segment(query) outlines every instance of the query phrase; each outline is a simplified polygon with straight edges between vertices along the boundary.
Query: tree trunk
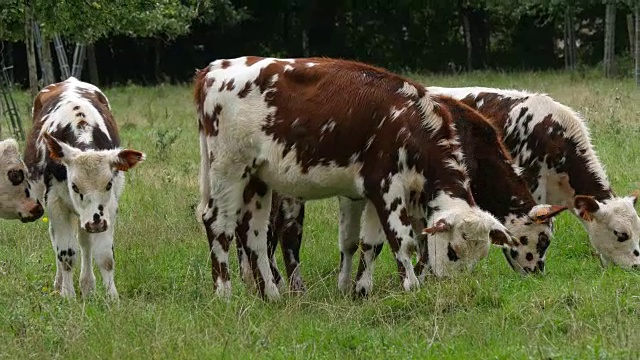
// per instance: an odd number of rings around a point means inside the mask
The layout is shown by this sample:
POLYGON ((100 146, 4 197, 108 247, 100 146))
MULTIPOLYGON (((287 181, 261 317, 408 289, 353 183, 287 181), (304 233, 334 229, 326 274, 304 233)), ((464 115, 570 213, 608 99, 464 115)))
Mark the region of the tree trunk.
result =
POLYGON ((51 46, 49 41, 45 36, 42 39, 42 50, 41 48, 43 77, 45 84, 45 86, 52 83, 55 83, 56 81, 55 75, 53 67, 53 62, 51 52, 51 46))
POLYGON ((635 36, 634 29, 634 15, 632 14, 628 14, 626 19, 627 21, 627 26, 629 42, 629 53, 633 55, 634 53, 635 55, 634 34, 635 36))
POLYGON ((616 10, 616 5, 615 0, 609 0, 606 5, 605 28, 604 60, 603 62, 604 66, 604 76, 608 78, 612 76, 614 63, 615 30, 616 10))
POLYGON ((577 53, 575 33, 575 29, 574 20, 575 18, 573 6, 568 5, 565 11, 564 45, 565 67, 566 70, 575 70, 576 65, 577 61, 577 53))
POLYGON ((89 43, 91 44, 87 44, 87 49, 86 47, 88 66, 89 74, 89 78, 91 83, 97 85, 99 84, 99 76, 96 58, 95 53, 95 47, 93 43, 89 43))
POLYGON ((467 44, 467 69, 480 69, 486 67, 486 61, 487 45, 489 42, 489 30, 486 19, 486 14, 484 10, 480 8, 475 8, 464 6, 460 3, 460 10, 463 21, 463 26, 465 26, 465 41, 467 44))
POLYGON ((33 6, 31 0, 25 0, 25 39, 27 56, 29 84, 30 94, 33 100, 38 95, 38 81, 35 47, 33 35, 33 6))
POLYGON ((640 88, 640 1, 636 0, 636 39, 634 42, 636 46, 636 85, 640 88))
POLYGON ((13 42, 9 41, 2 41, 1 44, 2 51, 0 54, 0 65, 3 65, 7 69, 6 71, 9 82, 12 84, 14 83, 13 54, 13 42))
POLYGON ((306 28, 303 28, 302 31, 302 47, 303 57, 309 57, 310 51, 309 53, 309 48, 308 33, 306 28))
POLYGON ((466 48, 466 55, 467 71, 473 71, 473 48, 471 40, 471 33, 469 19, 466 13, 467 12, 463 12, 461 17, 462 17, 464 35, 466 48))
POLYGON ((161 63, 161 58, 162 40, 159 36, 154 39, 154 75, 157 83, 163 82, 160 65, 161 63))

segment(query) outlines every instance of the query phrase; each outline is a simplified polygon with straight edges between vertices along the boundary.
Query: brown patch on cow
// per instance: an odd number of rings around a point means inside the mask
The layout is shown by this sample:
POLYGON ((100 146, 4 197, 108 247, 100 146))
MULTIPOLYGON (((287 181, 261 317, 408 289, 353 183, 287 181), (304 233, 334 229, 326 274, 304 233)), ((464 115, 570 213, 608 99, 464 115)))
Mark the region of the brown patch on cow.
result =
POLYGON ((507 215, 514 214, 521 216, 526 214, 536 203, 525 180, 516 173, 512 166, 513 162, 509 152, 504 146, 499 129, 478 112, 466 105, 448 96, 436 96, 439 102, 446 105, 453 117, 465 156, 465 161, 471 181, 471 187, 474 200, 480 207, 496 216, 503 223, 507 215))
POLYGON ((251 66, 260 61, 264 59, 265 58, 253 56, 247 56, 246 58, 245 65, 247 66, 251 66))
POLYGON ((134 150, 126 149, 119 152, 118 156, 118 160, 114 165, 115 169, 122 171, 127 171, 132 168, 140 162, 144 160, 145 155, 141 152, 134 150))
POLYGON ((221 68, 224 69, 229 68, 227 67, 231 66, 231 62, 227 60, 223 60, 221 64, 221 68))
POLYGON ((84 120, 82 120, 77 123, 77 128, 82 129, 83 129, 89 124, 84 120))
POLYGON ((112 271, 114 268, 114 260, 111 258, 105 258, 101 265, 103 269, 107 271, 112 271))
POLYGON ((247 81, 245 84, 245 86, 239 91, 238 96, 241 99, 246 97, 252 89, 253 87, 253 85, 251 81, 247 81))

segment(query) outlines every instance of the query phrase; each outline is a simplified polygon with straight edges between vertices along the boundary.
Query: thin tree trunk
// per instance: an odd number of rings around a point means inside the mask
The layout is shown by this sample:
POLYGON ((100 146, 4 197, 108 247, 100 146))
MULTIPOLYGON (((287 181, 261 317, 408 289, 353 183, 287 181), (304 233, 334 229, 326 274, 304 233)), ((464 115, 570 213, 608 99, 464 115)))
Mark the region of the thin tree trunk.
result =
POLYGON ((635 51, 634 38, 635 34, 634 29, 634 15, 632 14, 628 14, 626 18, 627 22, 627 26, 629 42, 629 53, 634 55, 635 51))
POLYGON ((572 6, 568 5, 565 11, 564 41, 564 45, 565 67, 566 70, 574 70, 577 62, 577 54, 575 34, 574 17, 574 10, 572 6))
POLYGON ((463 11, 462 17, 464 34, 466 47, 466 53, 467 71, 473 71, 473 48, 471 40, 471 35, 469 19, 467 14, 463 11))
POLYGON ((53 67, 53 62, 51 52, 51 46, 49 40, 45 37, 43 37, 42 42, 42 61, 43 79, 45 79, 45 86, 56 81, 55 75, 53 67))
POLYGON ((86 49, 88 65, 89 74, 89 78, 91 83, 97 85, 99 84, 99 76, 96 58, 95 53, 95 47, 93 43, 88 43, 86 49))
POLYGON ((636 85, 640 88, 640 1, 636 0, 636 40, 634 41, 636 46, 636 85))
POLYGON ((163 82, 162 81, 162 77, 160 65, 161 61, 161 57, 162 41, 160 37, 156 37, 154 40, 154 75, 157 83, 163 82))
POLYGON ((25 0, 25 39, 27 55, 28 71, 30 94, 33 100, 38 95, 38 84, 37 69, 35 49, 33 34, 33 13, 32 2, 29 0, 25 0))
POLYGON ((614 56, 615 34, 616 6, 615 0, 609 0, 606 5, 605 28, 605 35, 604 58, 603 65, 604 63, 604 76, 608 78, 612 76, 613 68, 614 56))
MULTIPOLYGON (((306 28, 303 28, 302 31, 302 48, 303 56, 305 57, 309 57, 310 53, 309 50, 309 46, 308 33, 306 28)), ((305 26, 304 23, 303 26, 305 26)))

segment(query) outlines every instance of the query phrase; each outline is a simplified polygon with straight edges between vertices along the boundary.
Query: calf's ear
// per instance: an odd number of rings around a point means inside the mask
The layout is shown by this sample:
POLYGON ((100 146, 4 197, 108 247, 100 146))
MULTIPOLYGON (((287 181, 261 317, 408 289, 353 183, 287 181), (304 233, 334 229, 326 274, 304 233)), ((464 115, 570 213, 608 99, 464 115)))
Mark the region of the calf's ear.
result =
POLYGON ((599 209, 599 205, 597 201, 594 197, 590 196, 580 195, 574 196, 574 208, 577 212, 580 217, 586 221, 592 221, 594 217, 594 213, 596 213, 599 209))
POLYGON ((431 227, 425 228, 422 230, 422 234, 425 235, 432 235, 438 233, 446 232, 451 230, 451 225, 444 219, 440 219, 431 227))
POLYGON ((49 151, 50 157, 54 160, 60 162, 64 162, 72 159, 75 155, 81 151, 57 139, 48 133, 44 132, 42 135, 49 151))
POLYGON ((127 171, 135 166, 139 163, 145 160, 146 157, 144 153, 138 151, 136 150, 126 149, 118 152, 114 159, 112 163, 113 168, 117 170, 123 171, 127 171))
POLYGON ((566 206, 552 205, 536 205, 529 213, 529 217, 536 223, 541 224, 547 222, 568 208, 566 206))
POLYGON ((504 231, 502 230, 494 229, 489 232, 489 236, 492 244, 502 247, 511 247, 516 246, 520 243, 512 236, 504 231))

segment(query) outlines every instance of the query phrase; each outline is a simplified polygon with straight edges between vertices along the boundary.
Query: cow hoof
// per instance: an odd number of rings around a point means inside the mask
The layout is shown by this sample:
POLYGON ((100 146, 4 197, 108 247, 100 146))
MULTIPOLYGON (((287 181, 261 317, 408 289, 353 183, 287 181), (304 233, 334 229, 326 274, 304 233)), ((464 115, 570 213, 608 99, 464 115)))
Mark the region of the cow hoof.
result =
POLYGON ((413 276, 408 276, 404 278, 403 283, 403 287, 405 291, 411 291, 418 290, 420 286, 420 282, 419 282, 417 277, 413 276))
POLYGON ((350 276, 344 276, 341 274, 339 275, 338 284, 338 288, 340 292, 344 294, 348 294, 352 285, 351 282, 350 276))
POLYGON ((289 287, 290 291, 291 292, 295 294, 303 294, 306 290, 305 286, 301 278, 299 277, 293 277, 290 281, 289 287))
POLYGON ((280 292, 278 291, 278 287, 272 282, 268 282, 270 283, 265 284, 264 294, 264 298, 268 301, 276 301, 280 299, 280 292))
POLYGON ((231 285, 230 281, 218 281, 218 285, 216 288, 216 296, 222 299, 223 299, 227 300, 231 298, 232 292, 231 285))

